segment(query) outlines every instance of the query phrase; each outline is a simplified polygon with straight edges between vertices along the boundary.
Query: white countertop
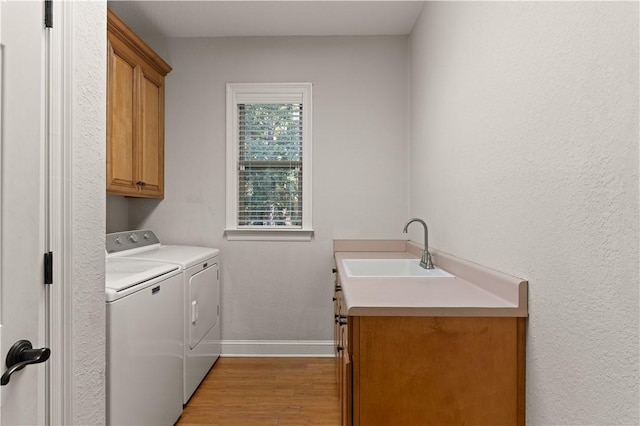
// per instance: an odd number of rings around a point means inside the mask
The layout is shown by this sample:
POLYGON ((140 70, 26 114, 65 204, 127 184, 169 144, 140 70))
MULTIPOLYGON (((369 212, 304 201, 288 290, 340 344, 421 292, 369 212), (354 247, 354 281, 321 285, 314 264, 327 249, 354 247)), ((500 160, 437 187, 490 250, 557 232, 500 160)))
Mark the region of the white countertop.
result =
POLYGON ((396 278, 348 277, 342 263, 342 259, 379 259, 418 258, 419 248, 412 243, 406 241, 402 252, 403 245, 376 244, 381 241, 372 241, 370 247, 363 243, 362 239, 351 245, 347 241, 341 239, 334 244, 335 250, 334 255, 347 314, 353 316, 464 316, 527 317, 527 282, 437 251, 433 252, 435 265, 454 275, 454 278, 396 278), (369 249, 372 251, 349 251, 350 247, 356 250, 369 249))

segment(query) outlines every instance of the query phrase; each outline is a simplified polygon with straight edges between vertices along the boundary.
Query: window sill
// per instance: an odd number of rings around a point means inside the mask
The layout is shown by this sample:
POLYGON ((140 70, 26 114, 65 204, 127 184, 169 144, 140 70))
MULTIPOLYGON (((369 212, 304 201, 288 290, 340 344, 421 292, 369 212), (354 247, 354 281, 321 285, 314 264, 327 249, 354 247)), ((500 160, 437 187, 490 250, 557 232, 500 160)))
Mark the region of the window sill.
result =
POLYGON ((314 231, 310 229, 225 229, 225 235, 228 241, 311 241, 314 234, 314 231))

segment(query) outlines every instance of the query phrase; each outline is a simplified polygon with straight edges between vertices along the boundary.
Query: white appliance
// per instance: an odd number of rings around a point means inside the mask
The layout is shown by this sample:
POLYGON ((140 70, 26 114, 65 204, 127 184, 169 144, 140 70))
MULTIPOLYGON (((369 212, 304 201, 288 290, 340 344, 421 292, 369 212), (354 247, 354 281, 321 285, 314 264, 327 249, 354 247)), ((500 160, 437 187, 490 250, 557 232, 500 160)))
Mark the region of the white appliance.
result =
POLYGON ((183 353, 182 349, 183 335, 181 320, 183 316, 181 270, 173 264, 113 257, 106 257, 106 305, 107 337, 106 372, 107 380, 106 417, 108 425, 173 425, 182 414, 182 375, 183 353))
POLYGON ((184 310, 183 328, 184 340, 183 352, 184 356, 183 375, 183 403, 186 404, 220 355, 221 349, 220 304, 220 250, 214 248, 174 245, 162 245, 151 230, 138 230, 109 234, 107 236, 107 250, 115 251, 119 248, 117 255, 132 259, 160 261, 177 265, 183 273, 183 293, 182 297, 184 310))

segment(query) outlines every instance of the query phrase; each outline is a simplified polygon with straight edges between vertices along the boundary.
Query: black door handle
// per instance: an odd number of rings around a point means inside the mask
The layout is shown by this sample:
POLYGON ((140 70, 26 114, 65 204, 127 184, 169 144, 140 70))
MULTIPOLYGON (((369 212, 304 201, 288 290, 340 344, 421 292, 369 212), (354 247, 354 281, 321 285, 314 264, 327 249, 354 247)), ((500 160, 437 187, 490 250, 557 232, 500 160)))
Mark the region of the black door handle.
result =
POLYGON ((8 370, 4 373, 0 379, 0 385, 4 386, 9 383, 11 375, 15 372, 21 370, 27 365, 41 363, 48 360, 51 352, 49 348, 33 349, 31 341, 25 340, 19 340, 10 348, 7 354, 6 363, 8 370))

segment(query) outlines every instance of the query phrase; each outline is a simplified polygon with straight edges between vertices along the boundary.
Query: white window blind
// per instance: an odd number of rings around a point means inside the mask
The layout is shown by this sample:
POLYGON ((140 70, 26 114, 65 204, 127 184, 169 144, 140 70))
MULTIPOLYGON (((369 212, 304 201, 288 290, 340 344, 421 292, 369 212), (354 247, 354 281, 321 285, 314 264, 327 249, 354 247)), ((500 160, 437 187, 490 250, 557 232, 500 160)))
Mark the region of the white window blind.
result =
POLYGON ((312 234, 311 221, 312 178, 311 169, 311 83, 271 83, 259 84, 227 84, 227 221, 226 234, 228 239, 266 239, 309 240, 312 234))
POLYGON ((239 174, 238 183, 238 227, 270 226, 302 227, 303 175, 303 146, 302 137, 303 133, 302 104, 296 103, 252 104, 244 103, 237 105, 238 111, 239 158, 238 163, 239 174))

